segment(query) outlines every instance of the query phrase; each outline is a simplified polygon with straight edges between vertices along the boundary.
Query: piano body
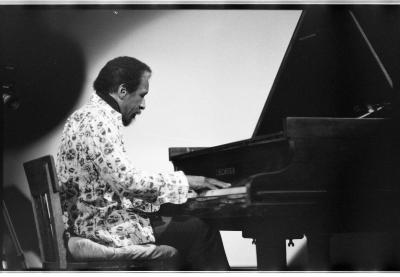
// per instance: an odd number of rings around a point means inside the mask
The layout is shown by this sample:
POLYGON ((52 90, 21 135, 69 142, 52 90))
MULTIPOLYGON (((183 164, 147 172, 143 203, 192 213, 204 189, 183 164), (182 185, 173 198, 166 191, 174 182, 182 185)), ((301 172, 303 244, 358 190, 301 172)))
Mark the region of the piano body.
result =
MULTIPOLYGON (((254 238, 256 245, 258 270, 282 270, 286 268, 285 239, 300 238, 306 234, 309 263, 307 270, 327 270, 331 268, 329 260, 329 238, 333 233, 348 232, 384 232, 397 238, 400 230, 400 171, 397 167, 400 163, 400 141, 398 103, 400 67, 398 60, 400 48, 400 36, 399 32, 400 14, 398 7, 390 10, 376 6, 341 7, 311 6, 303 10, 253 135, 250 139, 207 148, 191 147, 170 148, 170 159, 176 170, 181 170, 190 175, 200 175, 219 179, 231 183, 233 188, 205 192, 184 205, 167 205, 161 209, 163 213, 187 213, 201 217, 222 230, 242 230, 243 237, 254 238)), ((391 268, 400 269, 398 261, 390 260, 381 269, 391 268)))

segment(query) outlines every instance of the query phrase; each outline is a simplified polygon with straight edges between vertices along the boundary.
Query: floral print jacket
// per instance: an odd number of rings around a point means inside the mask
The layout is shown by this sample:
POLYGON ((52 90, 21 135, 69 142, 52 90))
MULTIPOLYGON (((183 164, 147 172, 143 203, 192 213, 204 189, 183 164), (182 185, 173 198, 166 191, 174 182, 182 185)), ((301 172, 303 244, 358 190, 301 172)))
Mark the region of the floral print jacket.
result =
POLYGON ((123 138, 120 131, 122 127, 121 114, 115 110, 95 93, 93 93, 88 104, 73 113, 68 119, 64 128, 57 156, 56 166, 61 188, 61 200, 67 234, 87 238, 106 246, 121 247, 156 242, 149 219, 144 214, 158 211, 161 204, 168 203, 180 204, 186 202, 189 188, 187 179, 181 171, 163 174, 149 174, 134 167, 126 155, 123 138))

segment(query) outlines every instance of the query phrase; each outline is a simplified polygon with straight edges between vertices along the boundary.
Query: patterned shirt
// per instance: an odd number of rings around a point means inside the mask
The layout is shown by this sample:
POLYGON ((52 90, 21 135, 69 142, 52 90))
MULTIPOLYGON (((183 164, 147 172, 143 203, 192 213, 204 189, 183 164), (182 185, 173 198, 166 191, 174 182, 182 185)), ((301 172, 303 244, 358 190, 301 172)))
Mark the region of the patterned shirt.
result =
POLYGON ((104 245, 115 247, 121 247, 156 242, 149 219, 144 214, 158 211, 161 204, 168 203, 180 204, 186 202, 189 188, 187 179, 183 173, 179 171, 170 173, 149 174, 134 167, 126 155, 123 138, 120 131, 122 127, 121 114, 115 110, 95 93, 93 93, 88 104, 73 113, 66 122, 58 152, 56 166, 61 188, 61 199, 65 225, 68 234, 87 238, 104 245))

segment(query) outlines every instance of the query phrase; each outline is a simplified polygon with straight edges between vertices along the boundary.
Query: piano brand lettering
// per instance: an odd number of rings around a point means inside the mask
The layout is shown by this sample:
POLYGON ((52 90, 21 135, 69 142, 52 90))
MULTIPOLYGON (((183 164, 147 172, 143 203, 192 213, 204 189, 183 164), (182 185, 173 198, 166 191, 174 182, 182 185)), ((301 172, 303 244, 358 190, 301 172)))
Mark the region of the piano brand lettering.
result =
POLYGON ((218 168, 216 171, 216 176, 234 175, 235 175, 235 169, 234 167, 230 167, 228 168, 218 168))

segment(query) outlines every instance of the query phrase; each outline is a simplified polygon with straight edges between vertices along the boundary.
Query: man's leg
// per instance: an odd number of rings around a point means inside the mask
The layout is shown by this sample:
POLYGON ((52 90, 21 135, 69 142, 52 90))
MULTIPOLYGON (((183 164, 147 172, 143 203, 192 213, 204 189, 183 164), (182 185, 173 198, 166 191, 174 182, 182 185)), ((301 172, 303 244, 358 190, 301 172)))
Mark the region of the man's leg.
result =
MULTIPOLYGON (((163 270, 179 270, 181 266, 179 254, 177 250, 171 246, 163 245, 146 244, 144 245, 135 245, 117 248, 105 246, 85 238, 75 237, 71 237, 68 242, 68 249, 74 261, 94 261, 98 260, 103 261, 127 261, 131 260, 133 261, 159 262, 160 265, 164 263, 163 270)), ((155 267, 159 264, 154 263, 155 267)))
POLYGON ((198 218, 189 216, 177 216, 175 217, 161 217, 158 219, 153 219, 152 223, 156 239, 156 244, 162 244, 171 246, 177 249, 184 261, 184 270, 207 270, 211 271, 220 270, 226 271, 230 269, 223 246, 221 237, 219 231, 214 229, 198 218))

